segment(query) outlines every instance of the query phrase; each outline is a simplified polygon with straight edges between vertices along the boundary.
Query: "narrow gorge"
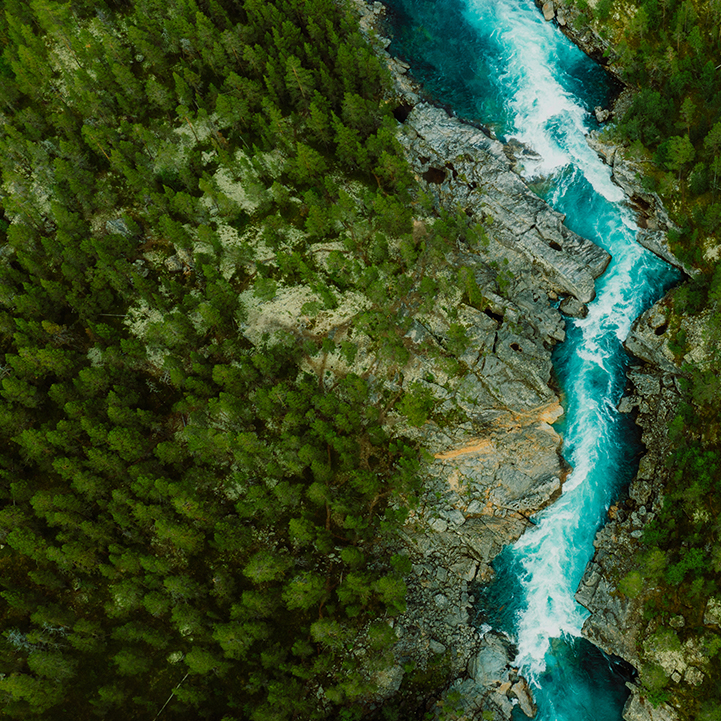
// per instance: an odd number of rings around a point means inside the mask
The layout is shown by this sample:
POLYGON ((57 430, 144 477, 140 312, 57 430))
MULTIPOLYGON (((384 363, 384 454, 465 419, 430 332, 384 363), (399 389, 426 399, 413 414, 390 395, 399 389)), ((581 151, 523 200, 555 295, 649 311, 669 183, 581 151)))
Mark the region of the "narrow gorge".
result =
MULTIPOLYGON (((652 224, 637 224, 639 191, 634 171, 593 138, 617 89, 613 79, 569 41, 532 3, 519 0, 427 3, 401 0, 389 3, 390 53, 398 92, 403 97, 401 138, 414 168, 440 204, 460 203, 471 217, 492 220, 492 237, 502 248, 511 279, 505 318, 532 325, 511 338, 507 322, 495 328, 494 358, 474 358, 475 388, 466 411, 488 431, 470 442, 461 428, 454 439, 466 447, 438 451, 452 440, 431 436, 439 470, 435 491, 444 501, 427 501, 429 534, 409 539, 420 586, 442 606, 454 595, 444 588, 447 572, 422 561, 425 556, 455 556, 461 611, 476 601, 477 623, 483 637, 475 649, 470 635, 457 666, 461 708, 470 714, 482 707, 495 718, 531 716, 541 719, 618 720, 624 709, 646 719, 623 683, 633 677, 633 668, 601 653, 584 639, 585 635, 611 654, 627 650, 621 643, 604 642, 599 627, 617 603, 608 593, 595 595, 601 571, 594 556, 594 538, 612 506, 635 475, 642 445, 628 410, 642 401, 623 399, 630 359, 623 342, 635 353, 644 337, 642 324, 631 333, 633 321, 677 283, 681 274, 661 258, 674 261, 664 243, 668 220, 659 204, 652 224), (513 456, 499 455, 499 438, 516 438, 519 427, 563 441, 563 460, 530 470, 520 447, 513 456), (550 319, 560 305, 566 329, 542 330, 529 306, 523 307, 524 269, 529 295, 550 319), (474 532, 487 540, 489 520, 495 525, 496 544, 473 541, 474 532), (481 123, 504 143, 489 138, 472 123, 481 123), (508 382, 492 391, 502 372, 508 382), (422 92, 405 75, 409 67, 422 92), (425 99, 467 121, 460 122, 425 99), (460 670, 470 655, 465 681, 460 670), (547 365, 553 345, 553 374, 547 365), (518 176, 539 196, 535 199, 518 176), (542 419, 533 408, 544 408, 542 419)), ((641 514, 652 516, 651 504, 636 484, 630 493, 641 514)), ((614 544, 605 528, 596 544, 614 544)), ((447 645, 431 638, 429 647, 439 653, 447 645)), ((640 389, 645 375, 637 370, 630 375, 640 389)), ((426 636, 443 636, 442 629, 426 628, 426 636)), ((664 329, 649 332, 658 344, 664 329)))
POLYGON ((4 718, 43 721, 185 720, 234 721, 718 721, 721 709, 721 374, 721 195, 720 2, 639 0, 150 0, 4 1, 0 21, 0 551, 0 708, 4 718))

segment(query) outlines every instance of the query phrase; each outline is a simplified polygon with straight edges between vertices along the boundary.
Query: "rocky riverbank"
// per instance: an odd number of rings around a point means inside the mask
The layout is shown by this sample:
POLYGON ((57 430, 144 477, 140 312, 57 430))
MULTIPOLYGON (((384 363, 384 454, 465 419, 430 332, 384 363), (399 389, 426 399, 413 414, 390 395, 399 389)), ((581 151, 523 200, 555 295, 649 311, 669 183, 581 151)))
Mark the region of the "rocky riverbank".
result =
POLYGON ((495 632, 479 633, 472 623, 472 582, 492 579, 491 560, 507 545, 521 536, 533 514, 559 496, 568 470, 560 454, 561 439, 551 426, 563 412, 551 381, 551 348, 565 337, 563 315, 552 305, 561 298, 561 308, 567 315, 582 315, 595 294, 594 282, 611 260, 605 251, 565 227, 562 216, 531 192, 512 168, 528 150, 520 146, 504 146, 482 129, 463 123, 423 100, 423 93, 408 74, 408 66, 385 52, 389 41, 377 36, 383 5, 358 3, 362 26, 390 67, 396 89, 392 101, 401 125, 398 136, 420 184, 438 208, 461 209, 485 228, 482 239, 474 248, 462 243, 447 263, 473 269, 474 278, 485 302, 482 311, 456 300, 454 308, 415 317, 407 335, 411 357, 396 385, 399 392, 421 387, 434 397, 435 411, 421 428, 404 427, 403 432, 416 437, 434 456, 426 466, 422 503, 410 515, 401 541, 414 569, 407 579, 409 609, 393 623, 398 639, 394 652, 397 662, 392 671, 375 678, 379 699, 402 698, 405 709, 433 708, 449 717, 508 719, 515 704, 528 716, 536 714, 532 693, 513 665, 515 651, 511 639, 495 632), (460 324, 469 342, 460 358, 465 372, 451 378, 421 349, 449 346, 452 324, 460 324), (446 690, 437 696, 421 681, 440 666, 446 690))
POLYGON ((595 538, 596 554, 587 568, 576 598, 592 612, 582 631, 587 638, 608 652, 621 656, 639 670, 638 681, 630 686, 632 693, 623 714, 628 721, 671 721, 689 717, 685 709, 688 697, 707 681, 714 664, 708 631, 721 626, 720 601, 714 596, 697 612, 690 605, 681 605, 676 615, 646 614, 643 608, 662 591, 661 575, 666 564, 663 554, 640 545, 644 527, 653 520, 663 504, 664 490, 674 482, 674 469, 666 462, 675 445, 669 431, 681 402, 680 389, 684 363, 703 364, 712 352, 705 315, 672 317, 668 298, 656 304, 637 320, 626 342, 626 349, 640 361, 628 373, 632 389, 619 405, 620 412, 635 413, 646 450, 637 475, 630 485, 628 495, 611 508, 608 523, 595 538), (688 350, 682 358, 674 354, 672 340, 677 332, 688 338, 688 350))
MULTIPOLYGON (((672 329, 668 298, 662 300, 637 319, 625 343, 626 350, 639 362, 627 372, 632 391, 620 402, 619 411, 636 415, 646 453, 642 458, 636 478, 631 483, 627 495, 609 510, 609 523, 598 532, 595 541, 596 552, 587 569, 575 598, 592 613, 582 632, 591 641, 609 653, 622 657, 641 672, 636 684, 628 684, 632 694, 623 710, 626 721, 675 721, 680 716, 674 705, 683 704, 683 687, 702 685, 710 661, 701 643, 690 640, 682 647, 669 650, 663 625, 656 619, 649 621, 643 614, 644 605, 656 589, 640 582, 639 570, 650 561, 642 556, 641 539, 644 527, 654 519, 663 502, 664 489, 672 480, 673 471, 665 462, 673 447, 668 428, 676 416, 681 399, 679 381, 683 374, 681 363, 701 361, 707 356, 705 318, 680 317, 672 329), (673 683, 669 703, 652 703, 654 681, 653 668, 673 683), (677 357, 671 349, 672 336, 680 332, 690 340, 691 349, 684 358, 677 357)), ((639 243, 690 277, 698 271, 677 259, 669 245, 667 231, 675 227, 657 194, 647 191, 642 184, 643 168, 627 155, 627 150, 592 133, 587 142, 611 168, 614 181, 623 189, 637 215, 639 243)), ((670 620, 671 627, 685 624, 682 616, 670 620)), ((714 623, 712 612, 704 622, 714 623)))
MULTIPOLYGON (((645 682, 643 667, 653 663, 675 666, 671 671, 693 683, 699 670, 695 665, 687 663, 683 653, 670 660, 661 648, 644 642, 654 631, 642 612, 648 594, 640 587, 634 586, 635 575, 643 565, 639 557, 640 541, 644 526, 653 520, 663 502, 664 489, 672 472, 664 462, 672 447, 667 431, 680 402, 678 386, 680 370, 668 345, 667 305, 662 300, 638 318, 626 342, 626 348, 642 362, 627 372, 633 391, 621 400, 619 411, 626 413, 636 413, 636 423, 642 428, 642 441, 646 448, 636 478, 631 482, 627 496, 610 508, 608 522, 598 533, 594 542, 596 552, 586 571, 576 596, 577 600, 592 612, 583 629, 584 636, 607 652, 621 657, 641 671, 640 683, 645 682)), ((632 694, 624 710, 624 717, 629 721, 670 721, 677 718, 672 708, 665 704, 654 706, 645 698, 640 684, 629 684, 632 694)))
MULTIPOLYGON (((658 194, 645 188, 643 182, 645 171, 642 165, 631 157, 627 148, 606 139, 597 131, 592 131, 587 138, 588 145, 611 167, 613 180, 625 193, 629 203, 636 212, 639 229, 637 239, 640 244, 670 264, 682 270, 689 276, 695 275, 696 271, 676 257, 670 248, 667 234, 669 229, 677 229, 669 217, 658 194)), ((616 54, 610 42, 597 33, 589 23, 587 18, 576 6, 550 0, 534 0, 546 20, 555 22, 564 34, 585 53, 612 74, 618 84, 619 92, 610 108, 595 107, 596 120, 601 124, 622 117, 630 105, 637 90, 625 84, 620 67, 615 62, 616 54)))
POLYGON ((629 203, 636 212, 636 220, 639 227, 637 239, 640 244, 670 264, 680 269, 688 276, 694 276, 697 271, 678 259, 671 250, 668 239, 668 230, 676 228, 657 193, 647 190, 643 184, 644 168, 630 157, 626 148, 603 138, 598 132, 592 131, 587 138, 588 145, 611 167, 613 180, 625 193, 629 203))
MULTIPOLYGON (((578 47, 592 59, 607 70, 617 85, 617 94, 610 108, 598 107, 594 108, 597 121, 603 123, 622 117, 630 105, 637 91, 625 83, 623 76, 623 70, 618 61, 618 56, 612 44, 593 27, 588 16, 575 5, 566 3, 562 0, 534 0, 547 22, 555 22, 561 31, 578 47)), ((596 5, 592 1, 589 5, 596 5)))
POLYGON ((618 78, 618 74, 613 63, 615 54, 609 42, 588 25, 582 13, 574 6, 558 0, 535 0, 535 4, 541 9, 545 20, 555 22, 563 33, 575 44, 596 62, 608 69, 618 78))
MULTIPOLYGON (((474 218, 494 218, 491 262, 506 261, 521 273, 502 300, 495 296, 496 308, 519 306, 519 299, 533 298, 537 314, 545 323, 519 333, 515 327, 510 345, 497 345, 508 329, 497 325, 495 343, 485 342, 482 361, 465 380, 478 391, 462 408, 473 417, 465 433, 485 422, 482 433, 463 447, 436 451, 436 461, 430 468, 424 505, 411 519, 405 540, 415 567, 410 581, 409 610, 397 627, 401 637, 397 649, 418 660, 417 648, 448 656, 452 688, 462 692, 454 712, 471 719, 485 709, 498 719, 507 718, 513 704, 520 704, 527 716, 533 713, 532 701, 511 663, 514 653, 510 640, 492 632, 480 639, 468 626, 469 581, 489 579, 489 560, 524 531, 526 516, 558 495, 564 474, 551 428, 535 421, 528 400, 508 391, 518 380, 506 375, 507 384, 491 390, 504 349, 515 349, 504 371, 524 365, 520 338, 533 342, 535 364, 544 354, 537 352, 563 337, 544 310, 547 297, 568 296, 561 307, 583 316, 583 304, 593 297, 593 281, 609 262, 600 250, 566 231, 561 218, 529 193, 512 168, 526 148, 500 145, 486 133, 463 124, 422 101, 422 93, 408 76, 408 65, 386 56, 393 75, 403 128, 400 135, 412 166, 439 206, 459 201, 474 218), (534 473, 519 467, 517 452, 505 458, 493 436, 520 413, 532 421, 513 428, 519 449, 532 449, 529 431, 544 437, 545 468, 534 473), (510 402, 503 422, 503 401, 510 402), (534 270, 523 276, 523 264, 534 270), (507 504, 510 487, 513 505, 507 504)), ((619 410, 636 414, 647 450, 627 495, 609 510, 609 523, 597 533, 595 555, 578 590, 577 599, 592 612, 584 627, 584 636, 606 651, 624 658, 641 671, 623 714, 630 721, 672 721, 678 717, 671 705, 649 703, 649 668, 660 668, 677 684, 701 684, 707 659, 696 643, 670 653, 643 613, 645 590, 635 586, 643 526, 654 518, 661 506, 669 472, 664 461, 671 447, 667 430, 679 405, 679 364, 669 346, 670 335, 666 306, 661 302, 637 320, 625 346, 641 363, 628 372, 633 392, 623 399, 619 410)), ((614 181, 623 189, 637 214, 639 243, 688 274, 693 274, 669 249, 667 231, 673 226, 658 196, 642 187, 642 170, 622 149, 593 134, 588 142, 611 167, 614 181)), ((547 20, 554 20, 582 50, 615 71, 607 43, 562 5, 538 2, 547 20)), ((555 408, 554 398, 545 396, 548 380, 544 370, 532 389, 548 410, 555 408)), ((690 326, 683 330, 700 339, 692 352, 702 355, 701 329, 690 326)), ((384 11, 377 2, 369 15, 368 28, 384 11)), ((613 110, 619 115, 630 94, 624 91, 613 110)), ((599 107, 596 113, 599 123, 611 118, 613 113, 599 107)), ((447 692, 438 704, 447 711, 450 696, 447 692)), ((438 433, 424 429, 432 443, 439 441, 438 433)))

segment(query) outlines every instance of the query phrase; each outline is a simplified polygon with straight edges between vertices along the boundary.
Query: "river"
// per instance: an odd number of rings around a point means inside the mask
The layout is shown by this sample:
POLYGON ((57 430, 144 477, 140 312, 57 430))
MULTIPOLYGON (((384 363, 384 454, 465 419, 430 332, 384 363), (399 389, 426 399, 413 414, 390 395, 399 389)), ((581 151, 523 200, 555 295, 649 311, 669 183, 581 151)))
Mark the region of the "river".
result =
MULTIPOLYGON (((553 24, 546 22, 531 0, 389 0, 394 39, 389 51, 408 61, 430 96, 459 115, 491 126, 502 141, 514 137, 537 151, 540 158, 526 164, 523 173, 531 187, 566 217, 566 225, 606 249, 613 257, 608 269, 596 283, 596 296, 585 319, 567 319, 567 339, 554 350, 554 365, 566 414, 558 428, 564 437, 563 454, 573 470, 565 482, 561 499, 535 517, 537 525, 496 559, 497 581, 483 592, 479 619, 512 635, 518 646, 517 663, 532 684, 539 708, 538 721, 619 721, 627 694, 623 668, 580 637, 586 612, 573 597, 593 550, 593 539, 611 503, 636 472, 640 446, 633 422, 615 410, 626 385, 625 368, 629 360, 622 346, 633 320, 679 279, 676 271, 635 242, 637 225, 620 189, 611 181, 610 170, 588 146, 584 138, 597 124, 592 110, 595 105, 607 106, 615 89, 609 76, 571 43, 553 24)), ((516 708, 514 718, 525 718, 516 708)))

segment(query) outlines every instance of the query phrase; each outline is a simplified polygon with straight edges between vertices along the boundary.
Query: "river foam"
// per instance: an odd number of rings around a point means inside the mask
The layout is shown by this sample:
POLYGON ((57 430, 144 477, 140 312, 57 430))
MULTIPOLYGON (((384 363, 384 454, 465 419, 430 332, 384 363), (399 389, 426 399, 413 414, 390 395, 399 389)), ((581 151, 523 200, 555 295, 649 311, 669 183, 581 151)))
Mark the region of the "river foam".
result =
POLYGON ((613 499, 636 472, 638 447, 634 424, 615 410, 624 390, 627 356, 622 345, 634 319, 677 279, 676 272, 635 242, 636 222, 608 168, 589 147, 584 137, 597 123, 591 109, 596 105, 607 105, 612 88, 604 73, 550 23, 546 22, 531 0, 390 0, 400 19, 394 49, 407 57, 431 94, 463 116, 489 124, 503 140, 515 138, 537 152, 539 159, 527 160, 522 172, 548 203, 566 216, 566 226, 604 247, 613 257, 608 269, 596 284, 597 295, 584 319, 567 319, 567 340, 554 350, 554 364, 566 411, 560 429, 564 436, 563 454, 572 469, 559 500, 536 516, 537 525, 496 559, 497 582, 480 592, 486 603, 481 616, 517 639, 519 665, 533 684, 539 707, 538 719, 553 721, 619 721, 627 693, 615 662, 580 638, 587 611, 574 601, 574 594, 593 551, 593 539, 613 499))

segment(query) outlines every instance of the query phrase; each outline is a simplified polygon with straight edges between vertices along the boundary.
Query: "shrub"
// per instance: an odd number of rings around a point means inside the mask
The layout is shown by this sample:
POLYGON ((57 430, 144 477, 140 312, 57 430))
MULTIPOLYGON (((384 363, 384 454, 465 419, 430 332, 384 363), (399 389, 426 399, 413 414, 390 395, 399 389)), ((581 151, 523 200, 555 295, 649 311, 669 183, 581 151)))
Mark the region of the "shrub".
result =
POLYGON ((643 589, 643 577, 639 571, 632 571, 623 578, 619 584, 619 591, 628 598, 634 599, 639 596, 643 589))
POLYGON ((420 427, 427 421, 434 404, 434 400, 431 391, 417 382, 411 385, 410 392, 405 393, 397 408, 407 419, 410 425, 416 427, 420 427))

